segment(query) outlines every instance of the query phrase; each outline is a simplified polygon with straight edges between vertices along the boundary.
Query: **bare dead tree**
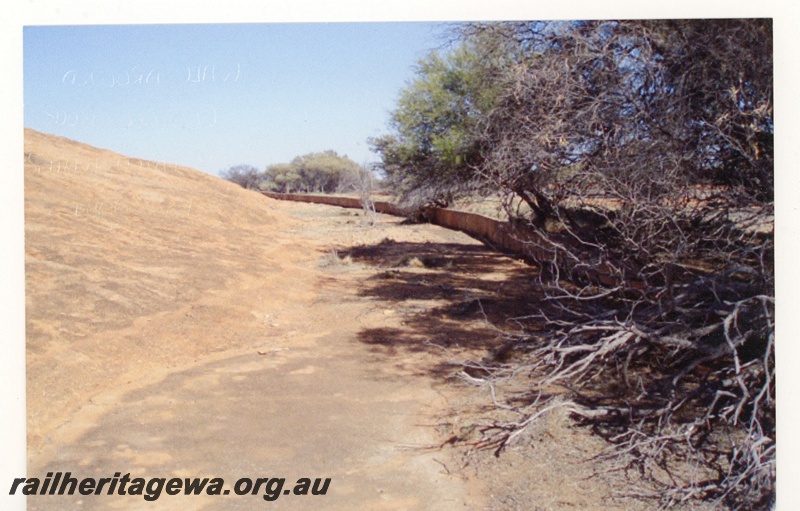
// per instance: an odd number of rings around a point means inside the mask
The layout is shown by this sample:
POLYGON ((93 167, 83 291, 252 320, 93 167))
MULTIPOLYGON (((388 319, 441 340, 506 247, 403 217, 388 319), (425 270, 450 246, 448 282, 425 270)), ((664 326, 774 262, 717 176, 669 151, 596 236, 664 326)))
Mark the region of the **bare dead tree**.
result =
POLYGON ((377 212, 375 206, 374 194, 375 188, 375 178, 371 171, 367 170, 367 166, 364 165, 362 170, 358 174, 358 179, 357 188, 361 205, 364 212, 367 218, 369 225, 374 226, 377 221, 377 212))
POLYGON ((257 168, 250 165, 245 165, 243 164, 234 166, 220 172, 220 177, 227 180, 235 183, 247 189, 258 189, 263 177, 257 168))
POLYGON ((517 320, 528 326, 530 334, 513 338, 527 353, 514 367, 496 366, 496 379, 524 369, 531 378, 529 406, 513 405, 521 420, 488 427, 485 445, 502 449, 558 398, 578 419, 590 424, 613 444, 615 457, 649 477, 657 470, 670 476, 662 493, 665 504, 693 498, 714 498, 734 509, 766 509, 773 498, 775 479, 775 415, 772 109, 772 37, 770 20, 666 21, 480 24, 466 27, 465 34, 482 34, 487 54, 514 51, 514 61, 499 78, 504 93, 481 127, 484 155, 476 174, 502 192, 509 214, 538 232, 554 258, 540 261, 539 280, 548 297, 540 313, 517 320), (550 390, 556 385, 567 389, 568 400, 550 390), (689 464, 695 468, 688 476, 678 471, 689 464), (525 203, 524 215, 511 205, 525 203))

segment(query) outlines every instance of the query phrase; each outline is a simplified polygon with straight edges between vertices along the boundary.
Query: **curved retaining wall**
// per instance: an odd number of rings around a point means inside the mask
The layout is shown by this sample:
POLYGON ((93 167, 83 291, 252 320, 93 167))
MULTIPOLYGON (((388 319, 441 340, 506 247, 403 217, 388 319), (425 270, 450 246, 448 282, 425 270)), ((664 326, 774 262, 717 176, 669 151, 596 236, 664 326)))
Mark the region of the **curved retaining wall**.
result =
MULTIPOLYGON (((266 192, 259 192, 266 196, 276 199, 302 202, 324 204, 348 208, 361 209, 362 205, 360 199, 348 197, 302 194, 266 192)), ((414 212, 408 209, 402 208, 392 203, 383 201, 375 201, 375 208, 377 212, 397 216, 408 216, 414 212)))
MULTIPOLYGON (((505 221, 501 221, 478 214, 439 208, 428 208, 422 212, 424 218, 434 224, 447 228, 460 231, 473 237, 494 249, 505 253, 521 257, 525 260, 539 262, 551 262, 558 266, 562 266, 556 251, 549 248, 550 244, 544 241, 538 233, 531 229, 505 221)), ((362 209, 362 204, 359 198, 316 195, 261 192, 265 196, 275 199, 331 205, 340 207, 362 209)), ((617 281, 610 273, 598 267, 587 265, 578 271, 587 279, 608 286, 616 285, 617 281)), ((390 202, 375 201, 375 210, 380 213, 408 217, 413 216, 417 211, 400 207, 390 202)))
MULTIPOLYGON (((529 258, 540 260, 544 258, 551 259, 553 252, 542 248, 543 243, 534 231, 515 226, 508 222, 496 220, 482 215, 439 208, 429 208, 423 211, 424 218, 434 224, 447 228, 463 232, 498 250, 529 258)), ((316 195, 261 192, 265 196, 275 199, 323 204, 349 208, 362 209, 362 204, 359 198, 316 195)), ((390 202, 375 201, 376 212, 398 216, 412 216, 416 211, 400 207, 390 202)))

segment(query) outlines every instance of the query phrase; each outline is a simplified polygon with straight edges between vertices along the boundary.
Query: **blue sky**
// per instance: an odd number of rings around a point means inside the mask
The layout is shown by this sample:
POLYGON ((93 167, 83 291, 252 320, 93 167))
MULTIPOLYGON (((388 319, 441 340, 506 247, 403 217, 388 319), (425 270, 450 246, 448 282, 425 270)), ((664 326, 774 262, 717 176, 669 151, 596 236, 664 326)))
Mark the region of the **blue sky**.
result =
MULTIPOLYGON (((386 112, 392 108, 398 89, 412 76, 411 65, 426 49, 438 45, 436 20, 663 18, 710 17, 773 17, 775 22, 776 134, 776 236, 780 241, 777 253, 779 338, 778 385, 784 389, 800 389, 800 371, 790 370, 800 354, 792 340, 800 330, 796 313, 800 274, 792 258, 800 251, 800 174, 795 170, 800 159, 800 137, 795 123, 800 119, 800 68, 797 64, 797 38, 800 10, 797 3, 784 0, 738 0, 646 2, 639 0, 402 0, 386 1, 364 0, 228 0, 214 3, 189 0, 27 0, 7 3, 0 21, 0 46, 4 66, 0 76, 0 142, 0 272, 5 276, 0 291, 0 323, 3 327, 4 355, 0 361, 0 408, 4 417, 0 429, 4 459, 0 466, 0 481, 25 475, 25 340, 23 135, 20 126, 25 125, 138 157, 189 165, 212 173, 230 164, 249 163, 260 167, 310 151, 333 149, 359 160, 372 157, 364 146, 366 137, 385 131, 386 112), (270 21, 293 22, 310 20, 330 22, 358 20, 417 21, 421 24, 325 25, 195 26, 207 32, 192 32, 191 27, 159 24, 270 21), (213 77, 197 83, 189 82, 189 70, 212 65, 213 77), (237 63, 238 80, 223 80, 237 63)), ((778 472, 786 482, 798 473, 791 461, 800 455, 800 436, 782 435, 778 472)), ((800 393, 782 393, 782 431, 790 431, 800 420, 800 393)), ((799 508, 800 494, 779 481, 779 501, 785 509, 799 508)), ((0 508, 25 510, 25 500, 0 493, 0 508)))
POLYGON ((377 159, 367 146, 367 138, 388 131, 387 120, 400 90, 413 76, 414 62, 445 43, 449 24, 417 22, 391 23, 296 23, 160 25, 30 26, 23 28, 24 126, 137 157, 187 165, 211 173, 242 163, 262 168, 310 152, 332 149, 362 164, 377 159))

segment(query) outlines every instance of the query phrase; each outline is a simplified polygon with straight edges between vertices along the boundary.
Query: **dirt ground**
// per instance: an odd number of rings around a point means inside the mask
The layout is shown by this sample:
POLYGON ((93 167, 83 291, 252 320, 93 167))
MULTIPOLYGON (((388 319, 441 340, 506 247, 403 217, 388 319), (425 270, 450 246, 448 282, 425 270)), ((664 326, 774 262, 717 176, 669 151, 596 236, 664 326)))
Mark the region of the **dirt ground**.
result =
POLYGON ((46 472, 69 471, 81 477, 111 477, 117 472, 135 477, 223 477, 227 487, 240 477, 287 478, 287 487, 302 477, 332 479, 326 495, 286 495, 269 502, 258 496, 163 496, 150 503, 137 496, 30 496, 28 509, 258 509, 483 510, 652 509, 656 504, 613 496, 627 489, 624 474, 608 472, 588 459, 604 445, 563 416, 551 416, 499 457, 447 442, 454 437, 469 438, 485 419, 491 400, 486 389, 466 384, 454 360, 478 359, 501 344, 498 328, 514 329, 501 320, 536 306, 524 299, 532 281, 527 266, 493 252, 467 236, 429 225, 406 224, 400 219, 381 215, 373 226, 361 212, 326 206, 275 201, 195 170, 138 160, 26 129, 25 185, 28 477, 44 477, 46 472))

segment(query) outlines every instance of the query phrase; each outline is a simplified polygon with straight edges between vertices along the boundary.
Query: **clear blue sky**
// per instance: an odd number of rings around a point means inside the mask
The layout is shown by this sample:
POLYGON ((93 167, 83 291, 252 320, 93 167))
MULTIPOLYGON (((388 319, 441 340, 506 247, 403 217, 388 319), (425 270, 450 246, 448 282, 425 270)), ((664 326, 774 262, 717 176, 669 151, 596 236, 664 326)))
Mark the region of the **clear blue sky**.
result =
MULTIPOLYGON (((797 315, 800 275, 792 258, 800 251, 800 173, 795 171, 800 157, 800 98, 800 68, 797 64, 797 37, 800 12, 797 3, 783 0, 751 0, 643 2, 639 0, 491 0, 335 0, 227 0, 223 2, 197 2, 189 0, 28 0, 7 2, 0 20, 0 47, 5 65, 1 74, 0 150, 4 167, 0 172, 0 271, 4 278, 0 291, 0 323, 3 327, 4 355, 0 360, 0 406, 4 419, 0 424, 4 457, 0 465, 0 481, 25 475, 25 345, 24 230, 22 113, 26 126, 140 157, 192 166, 212 173, 231 164, 249 163, 260 167, 311 151, 333 149, 359 160, 372 157, 364 145, 366 137, 382 132, 398 91, 412 75, 411 66, 428 48, 438 45, 438 24, 323 25, 133 26, 91 27, 87 23, 103 24, 325 20, 428 20, 773 17, 775 22, 776 134, 776 200, 779 218, 775 229, 781 248, 776 255, 779 278, 777 307, 781 329, 778 385, 783 389, 800 389, 800 371, 791 371, 793 361, 799 360, 797 315), (213 75, 198 83, 189 82, 189 71, 199 67, 214 66, 213 75), (161 77, 154 83, 135 83, 140 72, 144 82, 151 70, 161 77), (238 63, 238 81, 229 74, 238 63), (73 29, 59 25, 81 24, 73 29)), ((798 422, 799 392, 783 392, 781 428, 789 432, 798 422)), ((778 481, 781 509, 800 509, 800 495, 778 481)), ((800 457, 800 437, 782 435, 783 461, 800 457)), ((25 500, 0 493, 0 508, 25 510, 25 500)), ((784 482, 797 475, 797 465, 778 461, 784 482)))
POLYGON ((261 168, 310 152, 332 149, 362 164, 378 158, 368 150, 367 138, 388 131, 387 120, 401 89, 413 76, 413 63, 444 43, 449 25, 441 23, 396 23, 321 23, 68 26, 27 26, 23 32, 24 126, 137 157, 187 165, 213 174, 235 164, 249 164, 261 168))

